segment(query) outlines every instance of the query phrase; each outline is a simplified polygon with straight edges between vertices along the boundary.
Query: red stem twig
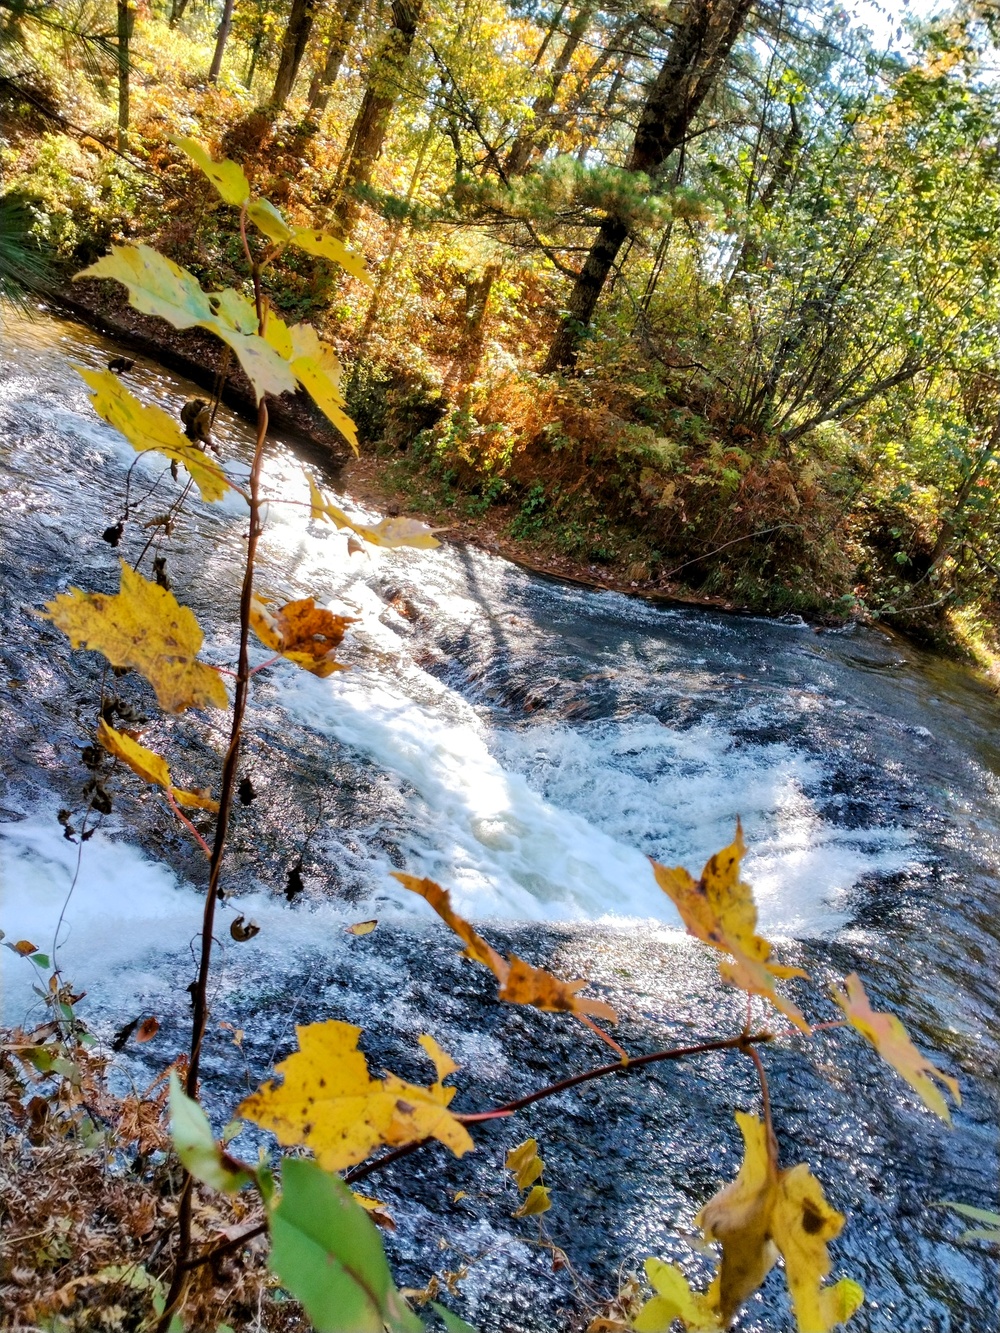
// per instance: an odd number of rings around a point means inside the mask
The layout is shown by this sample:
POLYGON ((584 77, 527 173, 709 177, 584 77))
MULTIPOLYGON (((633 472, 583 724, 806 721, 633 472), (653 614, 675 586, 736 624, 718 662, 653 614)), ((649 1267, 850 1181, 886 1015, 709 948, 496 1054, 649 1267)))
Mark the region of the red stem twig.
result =
MULTIPOLYGON (((762 1070, 754 1045, 772 1040, 772 1034, 766 1030, 756 1033, 742 1033, 731 1038, 664 1050, 632 1058, 625 1064, 619 1061, 594 1068, 558 1081, 523 1097, 484 1112, 455 1115, 464 1124, 479 1123, 498 1118, 505 1118, 530 1105, 590 1081, 614 1074, 627 1074, 636 1069, 656 1063, 682 1059, 724 1050, 740 1050, 750 1055, 762 1070)), ((354 1167, 344 1173, 343 1178, 346 1183, 351 1184, 415 1152, 433 1142, 432 1138, 425 1138, 395 1149, 379 1157, 354 1167)), ((188 1271, 221 1257, 266 1231, 268 1225, 266 1220, 194 1259, 186 1260, 183 1267, 188 1271)), ((770 1115, 769 1104, 765 1102, 768 1124, 770 1115)))

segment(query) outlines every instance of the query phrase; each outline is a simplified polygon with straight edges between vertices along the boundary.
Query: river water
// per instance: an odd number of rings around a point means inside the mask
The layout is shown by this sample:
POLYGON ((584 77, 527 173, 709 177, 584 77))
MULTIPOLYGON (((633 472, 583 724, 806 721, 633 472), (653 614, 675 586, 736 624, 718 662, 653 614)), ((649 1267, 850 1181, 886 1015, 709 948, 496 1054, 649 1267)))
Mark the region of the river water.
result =
MULTIPOLYGON (((848 1222, 833 1248, 834 1276, 853 1275, 869 1293, 852 1326, 866 1333, 992 1333, 1000 1326, 996 1266, 986 1249, 954 1244, 960 1228, 932 1203, 945 1197, 997 1208, 998 866, 1000 859, 1000 704, 971 674, 872 628, 833 629, 648 604, 548 581, 468 546, 349 555, 344 535, 309 520, 304 469, 323 466, 276 438, 266 467, 270 503, 257 587, 278 599, 306 595, 357 617, 341 653, 351 669, 322 682, 285 663, 256 677, 244 761, 255 799, 235 815, 206 1067, 209 1102, 218 1121, 293 1043, 293 1024, 332 1016, 360 1024, 371 1064, 427 1081, 415 1036, 430 1030, 460 1063, 456 1109, 481 1109, 603 1060, 607 1051, 571 1020, 497 1004, 491 978, 457 957, 457 943, 425 905, 388 878, 393 867, 438 878, 495 943, 570 976, 588 976, 622 1016, 615 1034, 632 1053, 737 1031, 745 1006, 681 926, 650 874, 646 855, 696 871, 742 818, 762 926, 783 960, 806 967, 814 982, 790 987, 814 1019, 834 1018, 828 983, 857 969, 877 1007, 893 1008, 940 1067, 961 1079, 964 1101, 949 1132, 856 1036, 839 1029, 765 1050, 783 1162, 807 1160, 848 1222), (247 944, 229 939, 226 912, 254 917, 262 931, 247 944), (380 926, 362 939, 344 933, 344 925, 375 916, 380 926)), ((100 534, 119 520, 132 448, 94 416, 72 364, 100 366, 120 348, 69 321, 5 316, 0 351, 0 445, 4 490, 0 543, 0 841, 3 930, 47 948, 60 918, 59 964, 88 995, 84 1010, 101 1033, 148 1012, 160 1016, 160 1035, 122 1066, 124 1078, 162 1067, 183 1047, 204 865, 151 790, 115 777, 112 812, 82 848, 64 838, 57 811, 79 812, 102 669, 96 653, 77 653, 32 611, 68 585, 115 590, 119 556, 135 559, 178 489, 151 455, 132 470, 132 499, 155 487, 113 551, 100 534)), ((569 1329, 649 1253, 672 1259, 700 1278, 709 1262, 687 1244, 697 1206, 737 1169, 741 1151, 731 1111, 760 1109, 750 1061, 722 1055, 603 1081, 476 1132, 477 1154, 454 1163, 435 1147, 377 1178, 377 1192, 398 1218, 386 1244, 401 1284, 423 1286, 433 1271, 469 1266, 454 1306, 485 1332, 569 1329), (533 1222, 511 1219, 517 1196, 501 1166, 505 1150, 534 1133, 554 1198, 545 1233, 573 1262, 557 1272, 533 1222)), ((213 507, 194 502, 158 548, 179 599, 193 607, 206 633, 205 659, 232 665, 244 503, 234 496, 213 507)), ((225 736, 222 717, 161 718, 147 686, 130 674, 111 686, 185 785, 215 785, 225 736)), ((778 1272, 741 1316, 744 1330, 793 1328, 778 1272)), ((197 390, 140 358, 128 385, 172 409, 197 390)), ((22 1021, 34 1005, 28 965, 2 950, 5 1019, 22 1021)), ((245 474, 251 434, 223 410, 215 434, 228 467, 245 474)))

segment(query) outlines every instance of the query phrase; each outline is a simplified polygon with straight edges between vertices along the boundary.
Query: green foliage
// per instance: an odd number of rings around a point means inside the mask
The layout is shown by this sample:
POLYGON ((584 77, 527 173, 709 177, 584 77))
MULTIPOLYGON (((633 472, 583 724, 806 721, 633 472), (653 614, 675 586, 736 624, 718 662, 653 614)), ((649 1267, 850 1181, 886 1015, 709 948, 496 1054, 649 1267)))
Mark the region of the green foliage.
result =
POLYGON ((270 1215, 271 1263, 276 1276, 302 1303, 318 1333, 381 1333, 386 1327, 394 1333, 419 1333, 423 1323, 408 1309, 394 1285, 377 1231, 342 1180, 311 1162, 286 1158, 283 1166, 281 1199, 270 1215))
POLYGON ((199 1104, 187 1096, 181 1088, 176 1072, 171 1072, 169 1100, 171 1131, 175 1151, 182 1164, 191 1175, 214 1189, 227 1193, 235 1193, 251 1182, 251 1175, 228 1158, 215 1139, 205 1113, 199 1104))
POLYGON ((982 1241, 995 1245, 1000 1245, 1000 1213, 959 1203, 943 1202, 937 1206, 953 1209, 963 1217, 984 1224, 983 1226, 966 1230, 959 1239, 963 1242, 982 1241))

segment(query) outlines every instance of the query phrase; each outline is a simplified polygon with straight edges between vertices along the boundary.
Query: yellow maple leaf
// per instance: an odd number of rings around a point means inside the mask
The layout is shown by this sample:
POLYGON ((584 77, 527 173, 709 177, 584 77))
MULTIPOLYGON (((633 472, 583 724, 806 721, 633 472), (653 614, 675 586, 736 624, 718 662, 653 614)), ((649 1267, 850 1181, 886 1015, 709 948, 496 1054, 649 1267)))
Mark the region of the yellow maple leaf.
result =
POLYGON ((289 224, 278 209, 268 200, 259 200, 250 204, 247 210, 249 218, 269 239, 279 245, 292 244, 310 253, 336 262, 353 276, 367 283, 371 283, 371 276, 361 255, 345 246, 338 238, 310 227, 289 224))
POLYGON ((657 883, 675 904, 689 933, 714 948, 731 956, 719 967, 724 980, 749 993, 764 996, 804 1032, 809 1033, 811 1029, 797 1006, 774 988, 775 978, 806 977, 801 969, 782 966, 770 962, 771 947, 767 940, 756 934, 757 912, 750 887, 740 880, 740 863, 746 850, 741 825, 737 820, 736 836, 731 844, 710 858, 697 882, 683 867, 669 868, 651 860, 657 883))
POLYGON ((562 981, 546 970, 529 964, 514 954, 509 957, 507 978, 501 985, 499 991, 500 998, 512 1003, 529 1005, 545 1011, 564 1012, 605 1019, 611 1022, 617 1022, 617 1013, 607 1003, 577 994, 588 983, 584 980, 562 981))
POLYGON ((944 1097, 933 1081, 937 1080, 949 1089, 957 1104, 961 1106, 961 1095, 957 1080, 943 1073, 916 1048, 899 1018, 889 1013, 873 1011, 859 976, 854 972, 845 979, 846 993, 837 988, 833 990, 834 998, 844 1012, 848 1022, 870 1042, 878 1052, 914 1089, 928 1107, 947 1123, 951 1123, 950 1112, 944 1097))
POLYGON ((675 1266, 657 1258, 648 1258, 644 1265, 647 1277, 656 1294, 646 1301, 630 1325, 638 1333, 670 1333, 679 1318, 685 1328, 700 1333, 716 1333, 721 1327, 717 1313, 706 1296, 692 1290, 685 1275, 675 1266))
POLYGON ((423 1034, 418 1037, 418 1042, 425 1051, 434 1065, 437 1075, 436 1086, 443 1085, 443 1080, 458 1069, 458 1065, 452 1059, 439 1045, 435 1039, 429 1034, 423 1034))
POLYGON ((761 1120, 755 1116, 736 1111, 736 1119, 745 1142, 744 1160, 736 1179, 725 1186, 706 1204, 696 1218, 696 1223, 703 1227, 706 1238, 722 1243, 723 1256, 718 1278, 718 1304, 724 1321, 728 1323, 735 1312, 760 1285, 777 1260, 778 1252, 770 1236, 771 1213, 778 1185, 778 1172, 775 1149, 761 1120))
POLYGON ((417 549, 431 549, 441 546, 434 533, 447 530, 442 527, 433 528, 417 520, 400 517, 384 517, 378 524, 368 525, 351 518, 340 508, 325 498, 310 475, 308 479, 310 491, 310 516, 315 519, 328 519, 341 528, 349 528, 373 545, 390 548, 406 546, 417 549))
POLYGON ((844 1224, 845 1218, 827 1203, 820 1183, 803 1163, 779 1174, 779 1187, 772 1211, 771 1224, 773 1239, 783 1257, 787 1284, 800 1333, 824 1333, 850 1318, 863 1302, 863 1290, 851 1279, 842 1279, 830 1288, 822 1285, 831 1268, 826 1244, 838 1236, 844 1224))
POLYGON ((371 1078, 364 1056, 356 1047, 362 1029, 335 1019, 296 1028, 300 1049, 275 1067, 283 1076, 281 1087, 270 1081, 240 1105, 238 1114, 273 1132, 282 1144, 309 1146, 324 1169, 338 1171, 363 1161, 379 1144, 398 1146, 433 1136, 460 1156, 475 1146, 467 1130, 447 1109, 455 1091, 438 1083, 428 1087, 410 1084, 390 1073, 381 1080, 371 1078))
POLYGON ((173 785, 168 765, 162 757, 144 746, 128 735, 113 728, 102 718, 98 723, 97 740, 101 746, 119 758, 135 773, 146 782, 161 787, 170 792, 178 804, 218 812, 218 804, 206 793, 183 790, 173 785))
POLYGON ((229 482, 221 466, 185 437, 177 423, 164 411, 154 404, 145 405, 122 385, 118 376, 109 371, 96 371, 77 366, 73 366, 94 392, 90 398, 97 414, 122 434, 138 452, 155 451, 184 465, 198 488, 203 500, 211 502, 221 499, 229 488, 229 482))
POLYGON ((505 981, 509 971, 509 965, 476 931, 473 926, 458 915, 451 907, 449 892, 428 877, 422 879, 400 872, 392 872, 394 877, 406 888, 424 898, 466 945, 464 956, 487 966, 501 983, 505 981))
POLYGON ((828 1287, 823 1285, 831 1267, 826 1245, 840 1233, 846 1219, 827 1203, 821 1186, 804 1163, 780 1171, 773 1137, 759 1117, 737 1112, 736 1118, 745 1142, 744 1159, 736 1179, 721 1189, 703 1208, 695 1220, 703 1227, 705 1238, 722 1244, 721 1268, 706 1297, 726 1326, 746 1299, 758 1288, 781 1254, 799 1333, 826 1333, 851 1317, 863 1300, 863 1290, 848 1278, 828 1287))
POLYGON ((99 650, 113 666, 137 669, 151 684, 162 707, 169 712, 179 712, 191 707, 226 707, 229 699, 218 671, 196 659, 204 638, 194 613, 178 603, 171 592, 144 578, 122 562, 120 590, 117 594, 89 593, 74 587, 47 604, 43 617, 50 620, 68 636, 73 647, 99 650))
POLYGON ((268 647, 319 677, 327 677, 335 671, 348 669, 336 660, 334 654, 342 639, 347 625, 356 621, 356 617, 339 616, 325 609, 316 607, 312 597, 295 600, 273 610, 264 600, 253 597, 250 610, 250 623, 258 637, 268 647))
POLYGON ((288 359, 293 374, 321 410, 349 442, 355 455, 359 454, 356 426, 346 411, 346 403, 340 391, 341 369, 339 360, 333 348, 321 340, 309 324, 299 323, 288 330, 291 352, 288 359))
POLYGON ((371 1197, 352 1190, 351 1192, 355 1201, 365 1210, 376 1224, 390 1230, 395 1230, 396 1225, 391 1213, 385 1204, 371 1197))

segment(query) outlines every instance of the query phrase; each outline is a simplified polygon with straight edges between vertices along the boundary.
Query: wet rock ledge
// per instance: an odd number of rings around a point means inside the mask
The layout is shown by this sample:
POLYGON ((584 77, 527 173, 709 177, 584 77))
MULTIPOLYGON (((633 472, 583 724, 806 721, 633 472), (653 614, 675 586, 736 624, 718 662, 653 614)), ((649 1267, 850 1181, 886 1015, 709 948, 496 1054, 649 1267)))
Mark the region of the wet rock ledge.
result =
MULTIPOLYGON (((120 284, 106 280, 85 280, 48 293, 48 302, 124 345, 154 359, 167 368, 192 381, 211 394, 217 389, 225 347, 209 333, 201 329, 177 330, 162 319, 139 313, 125 302, 120 284)), ((266 397, 271 427, 293 434, 319 450, 332 468, 342 467, 350 456, 349 446, 301 390, 293 395, 266 397)), ((224 403, 244 417, 256 420, 256 402, 252 386, 236 360, 232 357, 221 396, 224 403)))

